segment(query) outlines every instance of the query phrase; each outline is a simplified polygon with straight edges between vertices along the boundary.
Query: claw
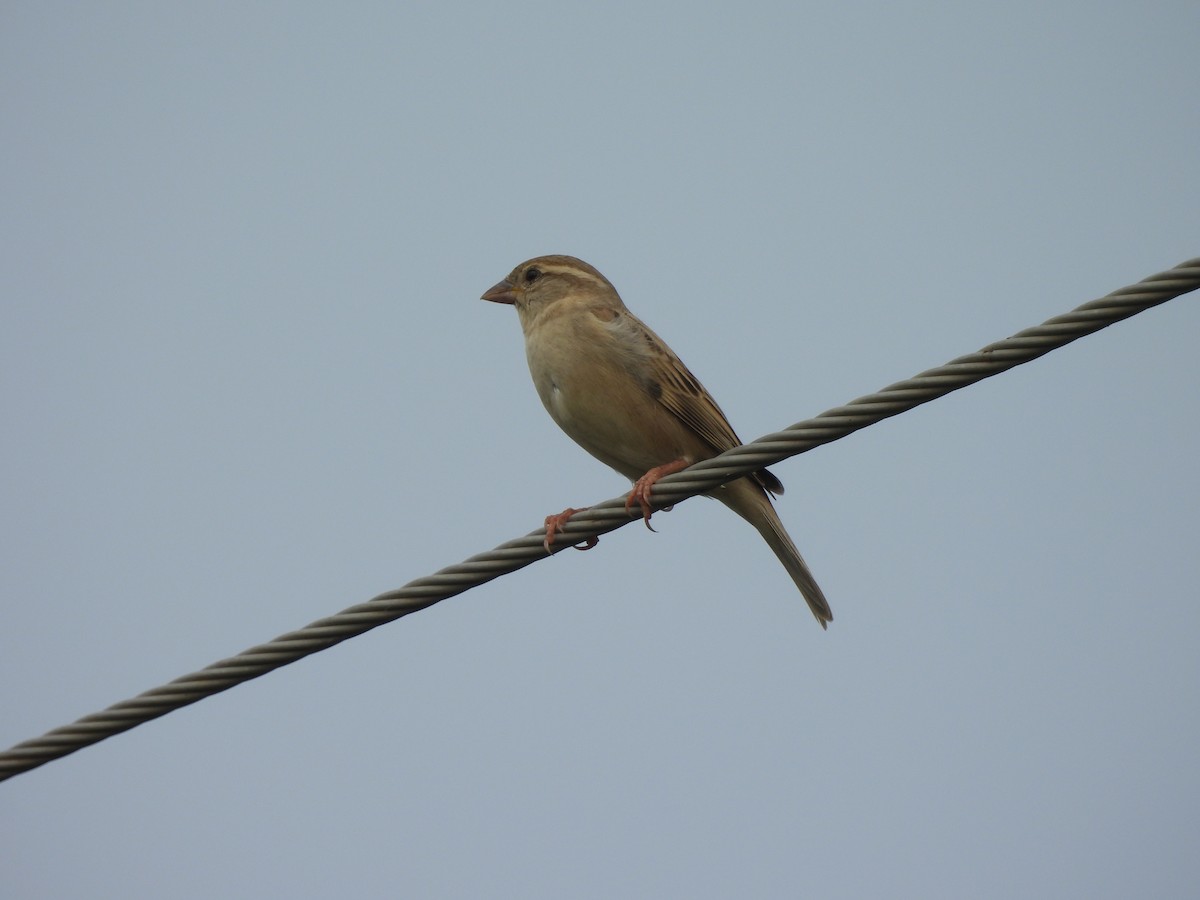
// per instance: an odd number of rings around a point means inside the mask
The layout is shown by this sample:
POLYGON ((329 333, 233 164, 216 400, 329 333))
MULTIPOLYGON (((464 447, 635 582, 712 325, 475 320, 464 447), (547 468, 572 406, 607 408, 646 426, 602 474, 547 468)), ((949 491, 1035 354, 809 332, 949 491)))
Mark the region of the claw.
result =
POLYGON ((632 516, 632 507, 635 503, 640 507, 644 523, 649 530, 656 531, 650 524, 652 509, 650 499, 653 485, 661 478, 687 468, 690 462, 681 458, 660 466, 654 467, 648 471, 636 481, 625 503, 626 512, 632 516))
MULTIPOLYGON (((548 554, 552 552, 551 548, 556 538, 557 534, 562 532, 565 525, 573 515, 586 509, 586 508, 567 508, 561 513, 555 515, 547 516, 544 521, 546 531, 543 546, 548 554)), ((598 543, 598 537, 590 536, 582 543, 572 545, 574 549, 584 551, 595 547, 598 543)))

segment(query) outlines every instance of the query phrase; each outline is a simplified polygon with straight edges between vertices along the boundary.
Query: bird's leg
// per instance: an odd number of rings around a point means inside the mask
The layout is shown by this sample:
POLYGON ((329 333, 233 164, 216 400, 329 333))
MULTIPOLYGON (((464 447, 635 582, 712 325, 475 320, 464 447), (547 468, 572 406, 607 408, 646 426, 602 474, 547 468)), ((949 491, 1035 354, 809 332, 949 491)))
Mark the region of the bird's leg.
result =
POLYGON ((652 513, 650 498, 653 485, 661 478, 687 468, 691 463, 687 460, 681 458, 653 468, 648 471, 636 481, 625 503, 626 512, 632 515, 631 506, 636 502, 641 508, 643 519, 648 529, 655 531, 650 524, 650 520, 652 513))
MULTIPOLYGON (((586 508, 567 508, 561 513, 555 515, 547 516, 544 521, 546 531, 544 545, 547 553, 551 553, 551 547, 558 533, 562 532, 565 525, 573 515, 586 509, 586 508)), ((590 536, 583 543, 573 545, 574 549, 581 550, 589 550, 598 544, 598 537, 590 536)))

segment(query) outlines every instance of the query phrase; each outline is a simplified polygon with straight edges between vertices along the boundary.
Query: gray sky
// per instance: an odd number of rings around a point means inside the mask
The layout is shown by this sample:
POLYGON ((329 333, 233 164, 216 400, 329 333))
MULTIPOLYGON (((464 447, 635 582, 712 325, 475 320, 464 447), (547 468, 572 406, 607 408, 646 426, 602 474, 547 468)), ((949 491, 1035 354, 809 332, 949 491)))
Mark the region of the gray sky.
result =
MULTIPOLYGON (((531 388, 515 314, 477 298, 523 258, 572 252, 599 267, 710 388, 746 440, 784 427, 1200 254, 1196 3, 742 5, 720 10, 647 2, 574 8, 560 4, 8 4, 0 18, 4 241, 0 242, 2 410, 0 741, 6 747, 530 530, 548 513, 613 497, 627 485, 556 431, 531 388)), ((1198 466, 1198 298, 1189 295, 1012 372, 783 464, 781 514, 828 595, 837 618, 824 634, 759 536, 717 503, 699 499, 605 538, 593 553, 567 553, 0 785, 0 885, 13 897, 308 897, 1193 896, 1200 877, 1198 466)))

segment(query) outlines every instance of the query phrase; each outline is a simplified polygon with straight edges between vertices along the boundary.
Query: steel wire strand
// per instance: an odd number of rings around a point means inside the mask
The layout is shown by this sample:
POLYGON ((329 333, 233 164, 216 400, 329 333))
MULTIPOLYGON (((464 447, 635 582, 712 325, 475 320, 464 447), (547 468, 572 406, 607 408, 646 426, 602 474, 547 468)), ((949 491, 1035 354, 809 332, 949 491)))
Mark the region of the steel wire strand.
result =
MULTIPOLYGON (((836 439, 1038 357, 1065 344, 1200 287, 1200 258, 1196 258, 965 356, 727 452, 663 479, 654 486, 652 507, 660 510, 750 472, 836 439)), ((0 753, 0 782, 256 677, 545 558, 540 529, 313 623, 46 733, 0 753)), ((588 537, 607 533, 632 522, 622 496, 599 503, 571 518, 554 553, 588 537)))
MULTIPOLYGON (((1030 328, 971 353, 796 424, 710 459, 697 462, 682 472, 662 479, 654 487, 652 507, 659 510, 739 476, 834 440, 1039 357, 1055 349, 1200 287, 1200 258, 1195 258, 1030 328)), ((578 534, 568 527, 566 534, 574 538, 578 534)))

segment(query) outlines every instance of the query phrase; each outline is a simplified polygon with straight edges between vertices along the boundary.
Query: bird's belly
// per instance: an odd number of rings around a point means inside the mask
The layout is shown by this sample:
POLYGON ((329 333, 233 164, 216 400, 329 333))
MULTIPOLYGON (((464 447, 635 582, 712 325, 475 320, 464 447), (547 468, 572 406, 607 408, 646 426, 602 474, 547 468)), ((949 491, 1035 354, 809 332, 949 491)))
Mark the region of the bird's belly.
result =
POLYGON ((697 459, 693 448, 687 446, 689 435, 669 412, 631 381, 627 375, 607 372, 604 366, 568 367, 546 372, 543 378, 535 379, 539 394, 548 412, 563 431, 591 455, 634 481, 651 468, 680 458, 697 459), (577 376, 586 372, 586 379, 577 376))
POLYGON ((531 375, 544 406, 561 429, 592 456, 634 481, 652 468, 681 459, 691 462, 713 455, 712 450, 651 394, 649 387, 633 373, 640 361, 619 344, 610 345, 598 339, 588 320, 562 315, 542 317, 526 337, 526 351, 531 375))

